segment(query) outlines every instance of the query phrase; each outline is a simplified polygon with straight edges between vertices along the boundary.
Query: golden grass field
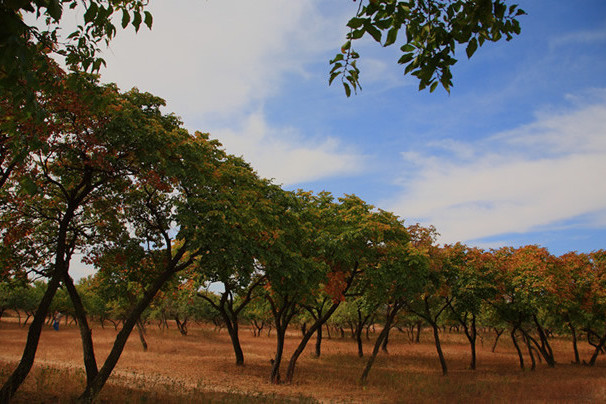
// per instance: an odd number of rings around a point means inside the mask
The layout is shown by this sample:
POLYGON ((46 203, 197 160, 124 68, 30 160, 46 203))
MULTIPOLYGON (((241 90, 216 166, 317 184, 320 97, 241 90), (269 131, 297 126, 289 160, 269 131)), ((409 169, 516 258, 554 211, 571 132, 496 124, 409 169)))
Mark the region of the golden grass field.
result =
MULTIPOLYGON (((539 363, 535 371, 521 371, 512 342, 503 335, 494 354, 490 350, 495 334, 484 335, 483 345, 478 340, 478 370, 468 370, 469 349, 463 334, 443 332, 443 347, 449 367, 449 376, 442 376, 430 332, 426 329, 419 344, 410 344, 406 335, 394 331, 390 339, 389 354, 379 354, 366 385, 359 385, 358 380, 375 338, 365 341, 365 358, 358 358, 356 344, 349 338, 324 339, 321 359, 312 358, 313 339, 299 360, 294 384, 274 386, 269 383, 270 362, 275 350, 274 334, 256 337, 244 326, 241 331, 241 341, 245 356, 245 367, 236 367, 227 331, 215 332, 213 326, 191 326, 188 336, 181 336, 175 326, 163 331, 151 324, 147 328, 148 352, 143 351, 136 332, 132 334, 118 365, 100 396, 100 402, 240 402, 358 402, 362 403, 425 402, 593 402, 606 402, 606 356, 601 356, 594 368, 570 364, 573 358, 570 340, 557 338, 552 341, 558 363, 553 370, 539 363)), ((55 402, 70 402, 84 389, 84 376, 78 327, 62 325, 58 332, 49 327, 44 329, 33 369, 15 398, 16 403, 55 402)), ((21 356, 27 329, 4 317, 0 323, 0 380, 2 384, 21 356)), ((117 332, 111 326, 104 329, 95 324, 93 332, 98 362, 108 353, 117 332)), ((294 326, 286 341, 286 361, 301 337, 294 326)), ((581 353, 585 359, 590 355, 591 347, 583 342, 581 353)))

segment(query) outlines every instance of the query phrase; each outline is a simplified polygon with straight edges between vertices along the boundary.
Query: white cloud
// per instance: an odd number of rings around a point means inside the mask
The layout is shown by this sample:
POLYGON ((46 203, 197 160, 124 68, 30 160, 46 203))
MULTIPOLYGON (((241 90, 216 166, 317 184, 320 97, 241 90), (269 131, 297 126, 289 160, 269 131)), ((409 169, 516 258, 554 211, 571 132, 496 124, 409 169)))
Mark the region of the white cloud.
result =
POLYGON ((212 136, 219 139, 229 153, 237 155, 243 155, 252 165, 262 177, 275 179, 277 183, 288 185, 316 180, 322 178, 354 174, 364 170, 364 157, 342 145, 339 141, 329 137, 324 137, 317 141, 310 141, 308 137, 303 138, 296 129, 291 127, 273 128, 268 125, 262 113, 257 112, 250 115, 239 129, 220 129, 212 131, 212 136))
POLYGON ((464 145, 459 142, 451 144, 458 153, 445 157, 433 155, 405 154, 404 158, 416 168, 402 182, 406 192, 388 204, 400 216, 436 226, 444 242, 465 241, 514 232, 523 233, 540 228, 545 229, 567 220, 589 215, 595 225, 603 225, 606 214, 606 188, 602 185, 606 171, 606 102, 602 99, 595 103, 576 106, 574 110, 538 114, 535 122, 493 137, 481 143, 464 145))
POLYGON ((553 38, 549 43, 550 47, 571 46, 586 43, 597 43, 606 41, 606 27, 594 30, 589 30, 574 32, 566 34, 553 38))
POLYGON ((277 92, 286 73, 293 73, 303 78, 307 75, 306 64, 317 60, 327 49, 337 49, 343 37, 341 28, 344 24, 321 15, 317 8, 319 1, 303 0, 286 2, 278 0, 241 1, 231 0, 211 1, 184 0, 177 2, 151 2, 150 9, 155 18, 152 31, 142 28, 136 36, 130 32, 120 32, 105 55, 109 66, 103 72, 104 80, 117 82, 121 87, 128 88, 135 85, 166 98, 171 111, 177 111, 181 116, 213 117, 217 114, 232 115, 241 109, 263 100, 277 92))

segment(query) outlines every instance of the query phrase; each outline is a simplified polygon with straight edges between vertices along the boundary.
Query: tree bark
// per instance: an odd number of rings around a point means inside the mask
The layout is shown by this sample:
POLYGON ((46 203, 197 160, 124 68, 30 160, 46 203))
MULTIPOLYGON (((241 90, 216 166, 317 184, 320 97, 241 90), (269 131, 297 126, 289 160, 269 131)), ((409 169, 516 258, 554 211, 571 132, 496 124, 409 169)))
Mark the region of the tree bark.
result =
POLYGON ((239 328, 237 318, 232 321, 226 313, 225 313, 224 317, 226 325, 234 351, 237 366, 244 366, 244 356, 239 339, 239 328))
POLYGON ((606 333, 605 333, 600 340, 596 346, 594 352, 591 357, 589 362, 587 364, 590 366, 594 366, 598 356, 602 350, 602 349, 606 343, 606 333))
POLYGON ((102 367, 92 382, 88 383, 85 390, 78 399, 83 402, 93 402, 107 381, 118 361, 125 346, 129 336, 143 312, 149 305, 159 290, 173 275, 177 270, 173 268, 166 270, 159 276, 130 313, 123 326, 116 338, 113 346, 102 367))
POLYGON ((531 359, 531 371, 534 371, 536 368, 536 361, 533 354, 532 350, 532 346, 530 340, 525 336, 524 340, 527 346, 528 351, 530 359, 531 359))
MULTIPOLYGON (((318 331, 319 335, 318 337, 321 344, 321 328, 336 310, 340 304, 340 302, 336 302, 330 307, 324 315, 318 317, 311 327, 309 328, 290 358, 286 377, 288 383, 292 382, 297 360, 304 350, 308 342, 314 333, 318 331)), ((316 353, 319 358, 318 341, 317 339, 316 346, 316 353)))
POLYGON ((361 338, 362 332, 362 327, 363 326, 359 325, 355 328, 355 332, 354 334, 358 349, 358 355, 359 357, 363 357, 363 349, 362 336, 361 338))
POLYGON ((145 332, 140 320, 136 321, 136 325, 138 332, 141 344, 144 351, 146 353, 148 349, 148 345, 145 338, 145 332))
POLYGON ((576 329, 572 323, 568 323, 572 336, 572 340, 574 355, 574 363, 576 364, 580 364, 580 357, 578 349, 576 329))
POLYGON ((515 334, 518 328, 514 327, 511 332, 511 335, 512 341, 515 347, 518 354, 520 366, 523 371, 525 369, 523 356, 517 341, 515 334))
POLYGON ((285 339, 285 335, 286 327, 282 328, 276 328, 277 337, 276 354, 272 362, 272 368, 270 376, 270 382, 273 384, 278 384, 281 382, 280 371, 280 367, 282 358, 285 339))
POLYGON ((63 273, 63 282, 66 287, 72 303, 74 307, 81 338, 83 353, 83 358, 85 366, 87 381, 87 383, 95 378, 98 372, 98 368, 95 355, 92 337, 92 331, 88 324, 86 312, 81 299, 75 287, 71 278, 68 273, 63 273))
POLYGON ((499 331, 496 327, 492 328, 495 330, 496 336, 494 343, 492 347, 491 352, 495 352, 498 342, 498 341, 500 337, 504 331, 504 329, 502 329, 499 331))
POLYGON ((316 358, 319 358, 321 355, 322 332, 322 325, 320 325, 320 326, 316 332, 316 336, 315 353, 316 358))
POLYGON ((360 381, 361 384, 365 384, 367 380, 368 375, 379 351, 383 341, 388 331, 395 316, 401 307, 398 303, 394 303, 391 309, 387 314, 385 324, 383 329, 377 338, 372 352, 369 358, 361 376, 360 381))
POLYGON ((436 348, 439 358, 443 375, 447 375, 447 366, 443 352, 441 348, 441 345, 439 335, 439 326, 434 322, 433 321, 431 325, 433 329, 434 339, 434 340, 436 348))
POLYGON ((0 403, 8 403, 27 376, 33 364, 42 328, 52 300, 60 284, 59 277, 56 273, 51 279, 35 314, 29 329, 26 343, 20 363, 7 380, 0 391, 0 403))

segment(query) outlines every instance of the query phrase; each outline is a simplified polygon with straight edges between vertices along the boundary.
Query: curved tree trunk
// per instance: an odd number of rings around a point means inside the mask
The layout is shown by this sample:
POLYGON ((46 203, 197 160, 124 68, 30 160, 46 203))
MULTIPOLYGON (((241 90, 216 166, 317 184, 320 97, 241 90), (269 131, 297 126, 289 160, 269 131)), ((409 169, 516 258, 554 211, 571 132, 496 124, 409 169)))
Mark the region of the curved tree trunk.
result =
POLYGON ((233 319, 228 316, 227 313, 224 313, 224 318, 227 330, 231 340, 233 348, 237 366, 244 366, 244 356, 239 339, 239 330, 237 317, 233 319))
POLYGON ((587 364, 590 366, 594 366, 597 359, 604 346, 606 343, 606 333, 605 333, 596 346, 594 352, 591 357, 589 362, 587 364))
POLYGON ((387 346, 389 341, 389 336, 391 329, 391 325, 387 330, 381 346, 382 351, 387 354, 388 352, 387 346))
POLYGON ((140 320, 136 321, 136 325, 138 332, 141 344, 144 351, 146 353, 148 349, 148 345, 145 338, 145 331, 143 326, 140 320))
POLYGON ((276 354, 274 358, 271 362, 272 364, 272 368, 270 376, 270 382, 273 384, 279 384, 281 380, 280 373, 280 368, 283 352, 285 337, 286 327, 282 328, 276 328, 277 337, 276 354))
POLYGON ((360 379, 360 383, 362 384, 366 383, 367 378, 370 371, 374 362, 379 351, 383 341, 387 334, 392 322, 400 308, 400 304, 395 303, 388 312, 386 318, 385 324, 383 329, 377 338, 372 352, 370 356, 364 369, 360 379))
POLYGON ((447 366, 443 352, 441 348, 441 345, 439 335, 439 326, 435 323, 432 322, 431 326, 432 326, 434 337, 435 346, 437 351, 443 375, 447 375, 447 366))
POLYGON ((340 302, 335 302, 322 316, 318 317, 303 337, 298 346, 290 358, 286 377, 288 383, 292 382, 297 360, 304 350, 308 342, 314 333, 317 333, 316 349, 316 353, 319 358, 320 350, 319 344, 321 344, 322 332, 322 327, 330 317, 336 310, 340 304, 340 302))
POLYGON ((574 327, 572 323, 568 323, 572 336, 572 340, 574 355, 574 363, 576 364, 580 364, 580 357, 578 349, 577 340, 576 328, 574 327))
POLYGON ((500 336, 503 334, 504 330, 505 329, 501 329, 499 332, 499 329, 495 327, 493 327, 494 330, 496 334, 496 337, 493 345, 491 349, 491 352, 495 352, 500 336))
POLYGON ((56 274, 51 279, 35 314, 29 329, 26 343, 21 360, 16 368, 4 384, 0 392, 0 402, 5 403, 9 402, 28 374, 33 364, 42 328, 52 300, 60 283, 59 278, 56 274))
POLYGON ((159 290, 173 275, 177 271, 174 269, 167 269, 160 275, 129 314, 128 318, 124 321, 124 325, 116 337, 113 347, 95 378, 87 385, 85 390, 78 399, 83 402, 93 402, 107 381, 118 361, 125 346, 129 336, 143 312, 149 305, 159 290))
POLYGON ((81 338, 83 353, 83 358, 85 366, 87 381, 88 382, 92 381, 98 372, 97 362, 96 361, 92 336, 92 331, 88 324, 86 313, 81 299, 74 285, 71 277, 67 273, 63 273, 63 282, 67 289, 71 301, 74 307, 81 338))
POLYGON ((518 354, 520 366, 523 371, 525 369, 523 356, 520 348, 517 341, 515 334, 518 328, 514 327, 511 332, 511 335, 512 341, 515 347, 518 354))

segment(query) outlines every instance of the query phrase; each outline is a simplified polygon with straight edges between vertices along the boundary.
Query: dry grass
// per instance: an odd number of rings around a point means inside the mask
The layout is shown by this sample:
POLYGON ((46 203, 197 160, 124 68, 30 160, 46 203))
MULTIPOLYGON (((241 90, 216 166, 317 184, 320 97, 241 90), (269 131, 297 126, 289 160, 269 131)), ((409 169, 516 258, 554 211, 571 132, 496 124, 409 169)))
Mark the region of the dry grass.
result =
MULTIPOLYGON (((449 376, 442 377, 432 339, 427 331, 423 336, 421 344, 409 344, 404 334, 394 333, 389 345, 390 355, 380 354, 371 372, 367 386, 360 386, 357 381, 367 358, 358 358, 355 344, 350 338, 324 340, 322 358, 311 358, 312 342, 299 361, 295 381, 292 385, 275 386, 268 383, 270 363, 275 347, 273 335, 254 338, 248 330, 242 328, 241 335, 246 365, 242 367, 235 366, 230 340, 226 332, 217 333, 210 327, 192 327, 188 336, 180 336, 175 327, 162 331, 151 325, 148 330, 149 352, 143 352, 136 333, 132 335, 114 373, 100 396, 102 402, 280 402, 288 401, 355 402, 555 402, 606 402, 606 361, 601 357, 594 368, 572 365, 572 352, 569 340, 555 339, 554 346, 558 363, 554 370, 541 363, 534 372, 520 370, 512 344, 503 337, 495 353, 489 352, 493 336, 485 336, 484 345, 478 344, 478 371, 468 370, 469 350, 463 335, 445 333, 443 337, 445 354, 449 365, 449 376)), ((59 332, 45 327, 37 354, 35 367, 16 398, 16 402, 69 402, 81 392, 84 384, 78 328, 62 326, 59 332)), ((4 320, 0 324, 0 380, 4 381, 21 356, 27 330, 4 320)), ((113 329, 96 327, 93 333, 98 358, 102 358, 108 353, 116 333, 113 329)), ((286 353, 290 354, 299 340, 300 335, 294 332, 287 337, 286 353)), ((582 354, 586 359, 590 353, 590 347, 584 347, 582 354)), ((371 351, 372 341, 366 341, 365 352, 371 351)))

